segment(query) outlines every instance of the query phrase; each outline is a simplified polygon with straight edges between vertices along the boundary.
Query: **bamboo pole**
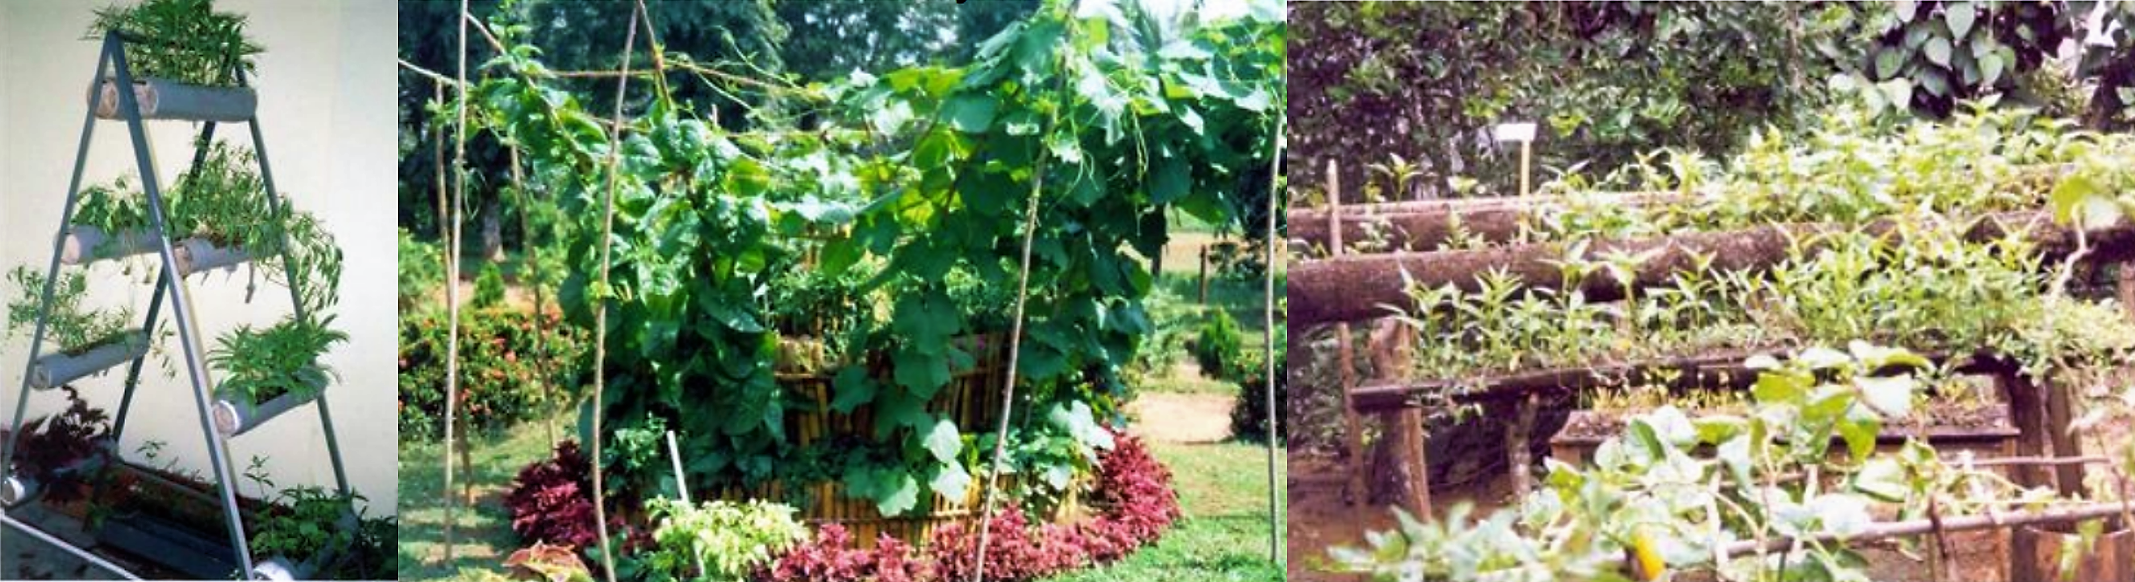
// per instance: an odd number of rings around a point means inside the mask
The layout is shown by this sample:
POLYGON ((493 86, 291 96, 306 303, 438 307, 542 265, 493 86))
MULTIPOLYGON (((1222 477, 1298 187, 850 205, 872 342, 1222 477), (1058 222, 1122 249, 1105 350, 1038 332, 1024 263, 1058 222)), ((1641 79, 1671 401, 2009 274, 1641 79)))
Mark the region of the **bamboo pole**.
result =
MULTIPOLYGON (((599 283, 596 307, 596 348, 595 387, 592 410, 592 474, 597 533, 600 537, 601 565, 606 582, 615 582, 614 556, 607 526, 602 454, 603 432, 603 416, 601 406, 604 402, 608 296, 611 250, 610 241, 614 219, 614 200, 619 179, 620 125, 610 129, 607 185, 605 192, 600 248, 599 283)), ((626 33, 626 41, 622 51, 625 71, 633 48, 642 5, 633 8, 626 33)), ((618 77, 614 118, 622 120, 629 76, 618 77)))
POLYGON ((1270 138, 1275 142, 1274 153, 1270 160, 1271 172, 1269 183, 1265 244, 1264 337, 1265 393, 1266 405, 1265 412, 1268 470, 1270 537, 1270 560, 1280 565, 1285 554, 1281 545, 1283 515, 1278 492, 1278 456, 1277 451, 1279 406, 1275 394, 1277 384, 1274 347, 1275 319, 1274 278, 1279 266, 1276 253, 1277 227, 1276 217, 1283 192, 1279 190, 1282 162, 1284 117, 1277 115, 1276 131, 1270 138))
MULTIPOLYGON (((460 18, 457 60, 457 86, 460 90, 456 97, 455 151, 452 169, 453 179, 452 206, 449 210, 449 236, 445 251, 447 276, 446 289, 448 308, 448 339, 445 428, 443 454, 444 471, 445 521, 443 534, 445 563, 449 565, 454 559, 454 541, 457 501, 453 495, 455 475, 453 460, 458 394, 458 340, 460 308, 458 298, 459 271, 460 217, 464 203, 466 120, 466 23, 460 18)), ((469 0, 461 0, 463 11, 469 0)))

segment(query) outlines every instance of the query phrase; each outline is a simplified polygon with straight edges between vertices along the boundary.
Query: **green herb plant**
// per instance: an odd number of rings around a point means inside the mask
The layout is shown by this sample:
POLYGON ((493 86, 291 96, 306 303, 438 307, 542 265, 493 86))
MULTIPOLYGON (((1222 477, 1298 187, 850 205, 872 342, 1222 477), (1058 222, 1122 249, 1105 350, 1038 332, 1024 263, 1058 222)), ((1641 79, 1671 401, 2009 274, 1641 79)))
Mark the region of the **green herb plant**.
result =
MULTIPOLYGON (((132 320, 131 310, 106 310, 87 307, 82 304, 88 293, 86 276, 78 271, 63 274, 53 294, 53 303, 46 321, 46 341, 64 353, 77 354, 121 338, 132 320)), ((9 337, 28 336, 39 318, 39 309, 46 282, 44 274, 26 266, 19 266, 8 273, 7 278, 16 291, 7 305, 9 337)))
POLYGON ((793 518, 793 508, 778 504, 755 501, 743 503, 708 501, 694 507, 666 498, 656 498, 648 504, 652 515, 660 523, 653 533, 655 547, 644 556, 650 581, 659 582, 677 580, 705 580, 711 582, 743 582, 755 571, 786 551, 808 540, 808 530, 793 518))
POLYGON ((245 36, 246 18, 240 14, 216 11, 211 0, 144 0, 131 6, 113 6, 97 10, 95 20, 83 38, 87 40, 101 40, 106 32, 114 30, 136 38, 127 44, 129 64, 136 78, 159 78, 197 85, 217 86, 233 84, 232 72, 239 67, 248 72, 255 70, 253 57, 264 50, 245 36))
POLYGON ((2039 507, 2056 502, 2050 490, 2026 490, 1992 471, 1942 459, 1932 447, 1911 440, 1896 451, 1877 452, 1875 438, 1882 423, 1911 415, 1922 385, 1913 372, 1927 367, 1927 360, 1910 352, 1855 342, 1845 352, 1816 346, 1794 352, 1784 361, 1766 356, 1747 362, 1761 372, 1746 410, 1691 416, 1668 404, 1629 420, 1623 433, 1598 447, 1592 467, 1575 467, 1551 460, 1543 488, 1525 495, 1513 506, 1478 516, 1464 503, 1440 521, 1424 522, 1402 512, 1397 530, 1370 534, 1364 548, 1336 548, 1330 556, 1336 569, 1369 574, 1380 580, 1623 580, 1625 556, 1651 557, 1651 565, 1679 576, 1710 573, 1727 580, 1865 579, 1866 561, 1843 542, 1817 541, 1820 535, 1846 536, 1864 531, 1876 514, 1919 520, 1935 510, 1946 516, 2039 507), (1722 552, 1729 545, 1786 538, 1802 541, 1779 550, 1722 552))
POLYGON ((254 403, 263 403, 285 394, 294 394, 301 398, 314 397, 335 379, 334 372, 317 361, 333 345, 348 340, 347 333, 331 328, 333 316, 327 316, 323 320, 289 319, 264 329, 255 329, 244 325, 219 337, 219 345, 209 353, 208 364, 224 375, 216 391, 220 397, 254 403))

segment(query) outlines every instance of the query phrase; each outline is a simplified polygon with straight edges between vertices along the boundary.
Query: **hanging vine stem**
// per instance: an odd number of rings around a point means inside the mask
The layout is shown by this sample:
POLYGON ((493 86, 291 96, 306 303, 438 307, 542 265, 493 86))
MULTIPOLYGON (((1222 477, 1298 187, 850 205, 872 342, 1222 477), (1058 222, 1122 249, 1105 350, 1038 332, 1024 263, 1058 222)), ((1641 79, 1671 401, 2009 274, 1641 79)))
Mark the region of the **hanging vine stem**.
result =
POLYGON ((1266 382, 1264 389, 1266 402, 1267 474, 1269 488, 1270 560, 1280 566, 1284 555, 1281 546, 1281 522, 1283 514, 1278 496, 1278 456, 1277 452, 1278 424, 1275 369, 1275 288, 1277 226, 1279 202, 1285 194, 1277 188, 1281 183, 1284 140, 1285 115, 1278 113, 1272 139, 1274 145, 1270 160, 1270 174, 1267 209, 1265 246, 1264 339, 1264 359, 1266 382))
MULTIPOLYGON (((600 538, 601 564, 606 582, 616 582, 613 555, 607 524, 602 459, 603 425, 600 407, 604 401, 607 322, 607 304, 611 290, 609 286, 612 229, 614 216, 614 200, 619 178, 621 122, 610 130, 607 186, 605 191, 600 250, 599 285, 597 289, 595 310, 596 338, 595 385, 592 414, 592 466, 597 534, 600 538)), ((624 75, 619 76, 613 118, 621 121, 627 92, 629 62, 643 5, 639 4, 632 9, 622 54, 624 75)))
MULTIPOLYGON (((455 440, 455 419, 457 410, 459 305, 458 297, 459 265, 457 254, 460 244, 460 215, 464 199, 467 84, 466 80, 467 30, 465 19, 459 19, 459 34, 457 55, 457 98, 455 102, 456 115, 452 202, 448 219, 450 235, 444 252, 447 272, 446 290, 448 307, 448 344, 446 386, 446 407, 443 455, 444 470, 445 520, 443 535, 445 564, 454 561, 454 538, 457 502, 452 493, 455 476, 452 458, 455 440)), ((466 12, 468 0, 462 0, 461 12, 466 12)))

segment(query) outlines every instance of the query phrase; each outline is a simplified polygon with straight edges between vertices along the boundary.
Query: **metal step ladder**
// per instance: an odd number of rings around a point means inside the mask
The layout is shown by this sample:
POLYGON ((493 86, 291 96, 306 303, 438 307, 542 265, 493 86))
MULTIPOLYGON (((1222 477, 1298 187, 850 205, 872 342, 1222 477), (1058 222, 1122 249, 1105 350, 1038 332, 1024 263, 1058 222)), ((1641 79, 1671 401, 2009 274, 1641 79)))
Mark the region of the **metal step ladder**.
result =
MULTIPOLYGON (((13 509, 40 497, 39 484, 21 474, 13 462, 31 392, 47 390, 74 379, 130 362, 108 445, 117 443, 123 435, 147 354, 146 340, 153 338, 167 297, 198 411, 200 426, 214 469, 216 496, 227 527, 230 571, 213 575, 224 577, 285 578, 293 575, 284 564, 256 564, 246 542, 248 538, 235 489, 235 470, 228 447, 229 440, 307 402, 279 402, 272 412, 236 423, 217 423, 216 410, 234 408, 231 402, 217 400, 204 358, 203 337, 199 332, 184 276, 195 269, 185 244, 172 242, 162 186, 153 164, 144 119, 171 119, 202 123, 191 167, 198 170, 209 151, 218 119, 247 124, 269 207, 263 213, 275 212, 284 207, 275 188, 254 102, 233 108, 211 103, 201 115, 191 116, 166 106, 147 118, 133 89, 137 80, 127 63, 125 46, 149 42, 113 30, 104 35, 60 227, 46 276, 29 358, 10 430, 16 432, 0 455, 0 509, 13 509), (68 251, 69 225, 77 204, 92 133, 98 121, 107 72, 115 78, 116 110, 106 109, 102 118, 125 122, 148 206, 150 226, 161 267, 143 326, 81 351, 69 367, 44 354, 45 335, 64 254, 68 264, 94 262, 80 259, 78 248, 68 251)), ((19 530, 124 578, 139 579, 136 574, 0 510, 0 527, 19 530)), ((324 393, 308 401, 316 405, 339 492, 345 497, 351 494, 324 393)), ((239 89, 248 87, 243 67, 232 61, 227 73, 239 89)), ((305 306, 293 284, 290 293, 295 318, 304 318, 305 306)), ((91 500, 104 496, 104 483, 97 483, 91 500)))

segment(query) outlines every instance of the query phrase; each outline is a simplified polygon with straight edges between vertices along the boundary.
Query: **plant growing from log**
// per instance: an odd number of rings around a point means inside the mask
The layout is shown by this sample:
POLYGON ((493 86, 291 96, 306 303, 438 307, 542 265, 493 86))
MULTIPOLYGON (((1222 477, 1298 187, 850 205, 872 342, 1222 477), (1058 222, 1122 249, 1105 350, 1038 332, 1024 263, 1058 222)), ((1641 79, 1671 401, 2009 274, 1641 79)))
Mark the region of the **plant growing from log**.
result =
POLYGON ((1425 524, 1402 512, 1399 530, 1371 534, 1365 548, 1338 548, 1330 554, 1336 568, 1392 579, 1492 580, 1655 579, 1667 572, 1708 571, 1725 580, 1863 579, 1865 563, 1853 549, 1825 537, 1870 533, 1876 510, 1893 511, 1900 520, 2040 506, 2052 500, 2049 490, 2024 490, 1991 471, 1941 459, 1933 448, 1912 440, 1896 452, 1876 453, 1874 440, 1882 423, 1911 414, 1920 389, 1915 373, 1929 364, 1913 353, 1855 342, 1845 352, 1818 347, 1798 351, 1785 361, 1760 356, 1747 362, 1761 371, 1747 412, 1690 417, 1668 405, 1630 420, 1623 434, 1600 445, 1591 469, 1551 462, 1544 488, 1526 495, 1517 505, 1477 518, 1467 506, 1457 507, 1442 521, 1425 524), (1843 444, 1840 456, 1830 450, 1834 440, 1843 444))
POLYGON ((84 40, 100 40, 107 31, 118 31, 137 39, 128 44, 128 61, 136 78, 161 78, 190 84, 212 86, 233 84, 231 75, 238 66, 249 72, 255 69, 252 57, 264 50, 244 35, 246 18, 240 14, 216 11, 211 0, 144 0, 132 6, 113 6, 97 10, 95 20, 85 35, 84 40))
POLYGON ((231 331, 218 338, 219 345, 209 353, 208 364, 225 375, 215 390, 219 397, 235 401, 263 403, 286 394, 307 398, 317 395, 335 378, 333 371, 318 361, 332 345, 348 340, 347 333, 331 328, 333 315, 322 320, 298 319, 292 318, 264 329, 254 329, 247 325, 231 331))

